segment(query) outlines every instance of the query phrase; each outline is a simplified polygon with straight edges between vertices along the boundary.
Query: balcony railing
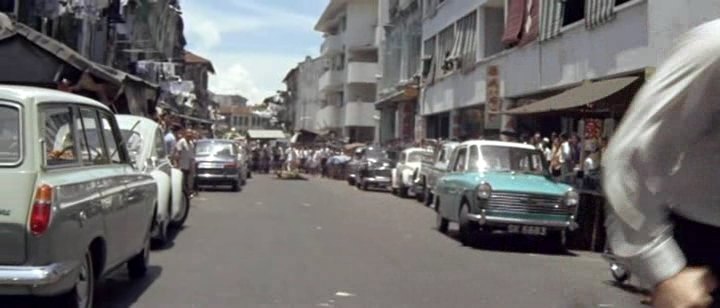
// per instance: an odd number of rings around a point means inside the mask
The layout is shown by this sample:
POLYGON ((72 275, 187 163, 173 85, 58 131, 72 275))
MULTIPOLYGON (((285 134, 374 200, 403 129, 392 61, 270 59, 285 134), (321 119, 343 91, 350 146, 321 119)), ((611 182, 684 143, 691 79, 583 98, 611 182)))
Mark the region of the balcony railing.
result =
POLYGON ((378 67, 378 63, 366 62, 348 62, 348 68, 347 83, 377 83, 378 67))

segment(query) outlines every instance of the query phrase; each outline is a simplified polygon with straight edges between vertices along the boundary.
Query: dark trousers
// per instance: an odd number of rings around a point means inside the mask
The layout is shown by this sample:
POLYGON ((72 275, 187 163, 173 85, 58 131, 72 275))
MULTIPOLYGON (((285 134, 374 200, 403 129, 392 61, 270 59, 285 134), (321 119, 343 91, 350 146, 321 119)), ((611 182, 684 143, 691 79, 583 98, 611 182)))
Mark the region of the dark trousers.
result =
MULTIPOLYGON (((696 222, 673 213, 670 217, 674 224, 674 238, 685 255, 688 266, 696 266, 709 267, 716 279, 720 280, 720 227, 717 227, 696 222)), ((720 290, 716 290, 713 294, 714 303, 712 307, 720 308, 720 290)))
POLYGON ((192 187, 190 187, 192 173, 191 170, 182 169, 183 179, 183 189, 185 194, 188 195, 193 191, 192 187))

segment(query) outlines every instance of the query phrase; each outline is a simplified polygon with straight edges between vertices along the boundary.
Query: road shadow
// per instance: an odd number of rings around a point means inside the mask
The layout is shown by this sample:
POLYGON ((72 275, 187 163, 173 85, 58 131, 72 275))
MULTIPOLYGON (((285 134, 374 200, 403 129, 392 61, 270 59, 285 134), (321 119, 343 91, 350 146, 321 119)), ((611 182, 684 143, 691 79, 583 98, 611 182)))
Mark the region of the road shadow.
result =
MULTIPOLYGON (((124 308, 132 306, 149 287, 153 283, 159 278, 162 272, 162 267, 150 265, 146 277, 138 280, 130 280, 125 270, 118 271, 96 285, 94 307, 99 308, 124 308)), ((54 297, 9 296, 0 296, 0 307, 5 308, 54 308, 59 306, 54 297)))
POLYGON ((614 287, 629 293, 646 296, 650 294, 650 290, 626 283, 620 283, 616 281, 612 280, 607 280, 603 282, 607 285, 614 287))
POLYGON ((179 228, 168 228, 167 232, 168 237, 167 242, 161 244, 157 242, 153 242, 151 248, 154 251, 161 251, 168 250, 174 247, 175 243, 175 240, 180 233, 184 231, 189 226, 184 225, 179 228))
POLYGON ((110 277, 101 282, 96 290, 95 299, 95 307, 102 308, 124 308, 132 306, 145 292, 162 274, 162 267, 151 265, 148 269, 147 275, 143 278, 138 280, 131 280, 128 276, 125 270, 116 272, 110 277))
POLYGON ((219 185, 215 186, 209 185, 211 186, 200 186, 198 189, 199 194, 195 197, 201 197, 203 191, 204 192, 219 192, 232 193, 236 193, 242 191, 244 187, 242 186, 239 187, 239 191, 232 191, 232 189, 231 185, 219 185))
POLYGON ((569 257, 577 257, 578 255, 564 248, 555 247, 544 241, 542 237, 535 238, 522 236, 514 234, 500 233, 479 233, 474 236, 472 241, 467 245, 461 244, 459 233, 457 229, 452 229, 443 235, 458 242, 461 245, 473 249, 502 252, 521 253, 529 253, 569 257))

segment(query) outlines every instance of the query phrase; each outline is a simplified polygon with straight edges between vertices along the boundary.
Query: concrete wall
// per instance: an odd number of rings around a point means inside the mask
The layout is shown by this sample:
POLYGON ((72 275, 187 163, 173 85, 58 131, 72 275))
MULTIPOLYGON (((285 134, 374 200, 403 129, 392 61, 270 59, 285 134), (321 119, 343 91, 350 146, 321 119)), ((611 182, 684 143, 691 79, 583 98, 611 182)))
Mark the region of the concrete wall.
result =
POLYGON ((297 76, 298 80, 297 101, 295 108, 295 129, 315 129, 316 118, 321 106, 323 97, 320 92, 318 83, 324 69, 324 65, 323 60, 319 59, 308 59, 298 65, 298 69, 297 76))
POLYGON ((344 36, 346 46, 351 47, 373 46, 375 44, 376 32, 376 27, 378 23, 378 6, 377 1, 365 0, 352 0, 347 5, 347 29, 344 36))
POLYGON ((720 16, 720 1, 712 0, 688 0, 656 1, 648 0, 647 8, 649 19, 648 27, 650 44, 653 48, 654 54, 648 56, 662 60, 669 52, 672 47, 674 42, 678 37, 692 28, 704 22, 719 18, 720 16))
MULTIPOLYGON (((468 73, 457 72, 436 81, 425 89, 421 102, 423 115, 433 114, 486 102, 486 73, 488 65, 499 65, 502 88, 505 97, 514 97, 530 94, 542 90, 575 84, 585 80, 633 70, 655 65, 655 51, 649 47, 647 2, 640 1, 620 10, 614 20, 591 31, 587 30, 581 22, 563 30, 562 36, 540 44, 536 42, 526 46, 505 51, 480 60, 474 69, 468 73)), ((453 8, 471 9, 477 5, 464 5, 456 4, 463 1, 449 1, 447 5, 442 6, 435 18, 425 21, 424 36, 428 37, 452 23, 435 20, 441 16, 451 14, 447 11, 453 8)), ((454 21, 466 15, 469 11, 454 11, 454 21)))
POLYGON ((375 113, 374 103, 360 102, 348 102, 344 107, 344 111, 345 117, 343 125, 346 126, 375 126, 376 122, 373 117, 375 113))

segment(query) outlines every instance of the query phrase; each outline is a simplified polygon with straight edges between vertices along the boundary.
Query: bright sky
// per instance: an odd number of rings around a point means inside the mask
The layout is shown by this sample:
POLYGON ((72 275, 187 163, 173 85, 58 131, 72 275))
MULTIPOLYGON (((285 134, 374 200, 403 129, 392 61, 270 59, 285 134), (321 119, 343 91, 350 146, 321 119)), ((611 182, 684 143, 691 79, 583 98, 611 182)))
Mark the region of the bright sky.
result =
POLYGON ((290 69, 309 55, 314 57, 318 55, 322 39, 321 34, 313 30, 315 24, 328 2, 327 0, 182 0, 181 4, 185 26, 185 35, 188 42, 187 49, 212 61, 217 74, 210 77, 210 91, 221 94, 240 94, 248 98, 250 103, 260 103, 263 98, 273 95, 275 91, 285 89, 282 79, 290 69))

